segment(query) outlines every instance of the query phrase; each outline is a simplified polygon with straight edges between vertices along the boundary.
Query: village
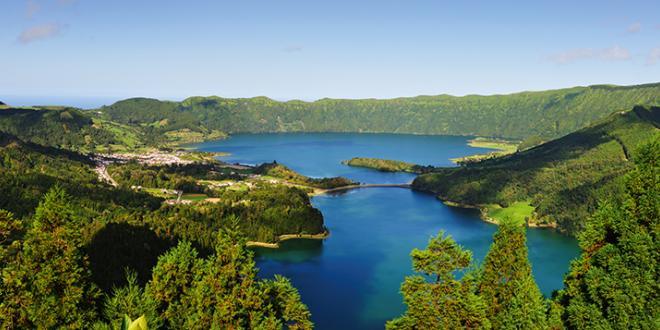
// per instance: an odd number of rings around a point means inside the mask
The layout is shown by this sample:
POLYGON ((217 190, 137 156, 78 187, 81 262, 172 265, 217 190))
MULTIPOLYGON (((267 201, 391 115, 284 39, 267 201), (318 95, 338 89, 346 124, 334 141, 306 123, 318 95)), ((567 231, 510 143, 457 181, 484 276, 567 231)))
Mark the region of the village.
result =
MULTIPOLYGON (((281 179, 252 173, 255 167, 238 163, 234 164, 223 162, 215 158, 213 153, 206 153, 183 151, 172 152, 156 151, 139 154, 131 153, 95 154, 91 158, 96 165, 94 169, 101 181, 116 187, 120 185, 108 172, 108 167, 114 164, 125 164, 133 161, 146 166, 157 166, 188 165, 196 162, 209 163, 214 163, 220 168, 228 170, 223 174, 236 179, 210 180, 199 180, 198 183, 211 189, 216 190, 220 189, 245 190, 253 189, 258 183, 281 184, 309 189, 312 187, 291 183, 281 179)), ((218 202, 217 198, 209 197, 205 194, 199 193, 187 193, 181 190, 162 188, 144 187, 140 185, 130 185, 131 190, 146 192, 165 199, 164 203, 171 205, 180 204, 191 204, 197 202, 218 202)), ((315 188, 312 193, 319 193, 315 188)))

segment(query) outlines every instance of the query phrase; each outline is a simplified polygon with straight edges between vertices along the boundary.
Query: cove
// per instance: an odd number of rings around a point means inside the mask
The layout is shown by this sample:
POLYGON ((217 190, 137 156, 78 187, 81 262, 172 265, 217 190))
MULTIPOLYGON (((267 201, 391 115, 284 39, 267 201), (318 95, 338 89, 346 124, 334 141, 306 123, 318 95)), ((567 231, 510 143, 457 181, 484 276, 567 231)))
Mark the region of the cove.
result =
MULTIPOLYGON (((446 206, 431 195, 400 188, 370 188, 351 190, 316 196, 311 201, 321 211, 331 234, 326 240, 291 240, 282 242, 279 249, 255 248, 257 264, 263 277, 281 274, 289 278, 299 290, 303 300, 310 308, 317 329, 382 329, 386 321, 401 314, 405 309, 398 289, 405 276, 411 274, 410 251, 414 248, 424 248, 429 238, 442 230, 453 236, 456 241, 473 252, 475 261, 481 262, 491 243, 496 226, 480 220, 478 211, 446 206)), ((426 165, 452 166, 448 159, 488 151, 467 146, 467 137, 379 134, 310 133, 291 133, 287 134, 240 134, 224 140, 196 144, 198 150, 230 152, 229 156, 221 158, 226 161, 254 164, 275 160, 303 174, 316 177, 331 176, 345 176, 364 183, 408 183, 415 175, 402 173, 387 173, 341 165, 341 161, 357 156, 395 159, 426 165)), ((579 252, 576 240, 547 229, 527 229, 529 253, 535 279, 546 297, 554 290, 562 287, 562 279, 571 259, 576 258, 579 252)))

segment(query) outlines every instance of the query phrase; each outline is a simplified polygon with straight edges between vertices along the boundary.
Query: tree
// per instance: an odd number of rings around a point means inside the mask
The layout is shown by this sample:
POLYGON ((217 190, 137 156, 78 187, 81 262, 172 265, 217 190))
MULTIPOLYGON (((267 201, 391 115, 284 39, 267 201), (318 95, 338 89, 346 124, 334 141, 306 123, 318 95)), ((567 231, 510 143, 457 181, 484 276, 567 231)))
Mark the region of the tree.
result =
POLYGON ((521 223, 506 219, 500 222, 498 230, 494 236, 494 240, 485 259, 481 276, 478 287, 478 292, 487 307, 486 312, 494 328, 508 328, 543 329, 546 324, 546 311, 542 295, 532 276, 526 243, 525 227, 521 223))
POLYGON ((660 251, 657 239, 660 229, 660 138, 656 138, 649 143, 641 147, 637 153, 635 169, 625 177, 625 191, 622 197, 603 202, 596 213, 588 221, 585 230, 579 237, 582 253, 579 259, 573 262, 565 281, 565 287, 557 295, 556 300, 563 308, 563 320, 568 327, 578 329, 598 328, 605 329, 649 329, 656 328, 660 321, 659 275, 657 266, 660 261, 660 251))
POLYGON ((277 277, 273 280, 258 280, 252 253, 246 247, 246 240, 238 229, 238 218, 229 218, 230 225, 220 231, 216 240, 215 254, 205 259, 197 258, 197 252, 189 243, 183 242, 160 258, 153 272, 153 278, 147 285, 147 292, 159 305, 160 314, 170 328, 237 328, 279 329, 285 326, 291 329, 311 329, 310 313, 305 305, 301 302, 299 294, 289 281, 281 277, 277 277))
POLYGON ((153 269, 151 281, 147 285, 145 291, 157 304, 157 309, 159 312, 159 317, 165 321, 171 328, 182 328, 187 316, 182 304, 185 299, 185 295, 192 286, 196 275, 198 275, 203 264, 203 259, 198 258, 198 253, 189 242, 183 241, 160 257, 157 264, 153 269))
POLYGON ((0 209, 0 268, 3 268, 9 260, 20 249, 21 243, 20 239, 23 231, 23 226, 22 222, 15 218, 13 214, 10 212, 0 209))
MULTIPOLYGON (((110 321, 114 328, 118 328, 119 324, 126 323, 126 315, 143 315, 143 319, 149 320, 149 326, 154 329, 159 329, 162 325, 161 319, 158 317, 157 308, 157 304, 152 297, 145 293, 138 283, 137 274, 128 270, 126 275, 127 281, 127 285, 123 287, 114 289, 112 296, 106 298, 104 305, 104 315, 107 320, 110 321)), ((130 324, 133 322, 127 322, 130 324)))
POLYGON ((0 319, 4 328, 52 328, 56 327, 83 328, 95 318, 94 303, 99 294, 97 289, 91 282, 86 260, 80 250, 81 243, 79 229, 70 226, 75 222, 69 197, 62 188, 56 186, 47 193, 35 212, 33 226, 28 232, 21 248, 14 259, 2 270, 2 288, 0 292, 0 319))
POLYGON ((488 328, 489 324, 485 316, 485 307, 482 300, 475 293, 475 284, 472 274, 467 274, 461 282, 455 278, 455 273, 466 269, 471 263, 472 255, 470 251, 465 250, 450 237, 441 232, 438 236, 431 239, 426 250, 413 250, 411 254, 413 262, 413 270, 423 275, 407 276, 401 288, 401 292, 408 309, 404 315, 387 323, 387 329, 444 329, 467 328, 488 328))

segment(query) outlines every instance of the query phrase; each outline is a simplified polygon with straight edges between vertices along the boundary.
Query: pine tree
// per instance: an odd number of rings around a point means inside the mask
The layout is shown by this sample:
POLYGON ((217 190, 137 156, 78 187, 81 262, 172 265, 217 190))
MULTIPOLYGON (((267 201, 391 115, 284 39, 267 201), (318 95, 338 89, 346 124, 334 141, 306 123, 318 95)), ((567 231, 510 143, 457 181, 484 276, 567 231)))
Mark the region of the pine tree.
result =
POLYGON ((521 224, 510 219, 506 219, 500 223, 498 230, 494 236, 494 240, 485 259, 481 276, 478 287, 478 292, 487 307, 486 312, 494 328, 513 329, 521 328, 528 329, 543 329, 546 325, 545 305, 541 293, 532 276, 526 243, 525 227, 521 224))
POLYGON ((196 250, 188 243, 183 242, 160 258, 153 272, 153 278, 147 285, 146 291, 158 305, 161 316, 170 328, 201 329, 221 328, 242 329, 279 329, 285 326, 291 329, 311 329, 310 313, 305 305, 301 302, 299 294, 289 281, 281 277, 277 277, 273 280, 259 280, 252 253, 246 248, 246 240, 238 229, 237 218, 226 220, 232 223, 225 229, 220 230, 216 242, 215 253, 205 259, 198 258, 196 250))
POLYGON ((143 289, 138 283, 137 274, 128 270, 126 273, 127 285, 123 287, 114 289, 112 296, 106 298, 103 310, 104 317, 109 321, 113 328, 118 328, 126 315, 135 316, 135 317, 144 315, 145 319, 149 321, 149 327, 153 329, 159 329, 162 325, 162 321, 157 312, 158 304, 151 296, 145 293, 143 289))
POLYGON ((159 317, 169 324, 170 328, 183 328, 183 323, 187 317, 186 313, 183 309, 182 302, 184 299, 184 294, 193 286, 193 282, 203 264, 203 259, 198 258, 198 254, 188 241, 182 241, 178 245, 159 257, 158 262, 152 272, 152 279, 147 285, 145 290, 148 296, 152 298, 157 304, 157 309, 160 313, 159 317))
POLYGON ((563 306, 563 319, 568 328, 583 329, 655 329, 660 323, 660 285, 657 265, 660 261, 660 250, 657 238, 660 231, 660 138, 656 138, 638 150, 636 160, 636 169, 626 176, 625 192, 622 198, 609 200, 603 203, 595 214, 590 218, 584 231, 579 237, 582 253, 580 258, 572 263, 569 273, 565 279, 565 288, 558 293, 556 301, 563 306))
POLYGON ((97 289, 91 282, 86 260, 80 249, 81 243, 79 229, 71 226, 75 221, 68 195, 60 187, 54 187, 45 196, 35 213, 32 228, 27 232, 25 240, 14 259, 2 271, 2 286, 0 310, 0 318, 4 328, 53 328, 58 327, 85 328, 95 318, 94 303, 99 294, 97 289))
POLYGON ((414 270, 424 275, 408 276, 400 289, 408 309, 404 315, 387 323, 387 329, 444 329, 467 328, 488 328, 489 324, 485 317, 485 307, 481 299, 475 293, 475 283, 471 274, 466 275, 461 282, 455 278, 455 273, 466 269, 471 263, 472 255, 470 251, 465 250, 450 237, 441 232, 438 236, 430 240, 427 249, 423 250, 414 249, 411 254, 414 270))
POLYGON ((0 209, 0 269, 4 267, 18 250, 20 250, 21 244, 20 238, 21 238, 23 230, 23 225, 21 221, 15 218, 13 214, 10 212, 0 209))

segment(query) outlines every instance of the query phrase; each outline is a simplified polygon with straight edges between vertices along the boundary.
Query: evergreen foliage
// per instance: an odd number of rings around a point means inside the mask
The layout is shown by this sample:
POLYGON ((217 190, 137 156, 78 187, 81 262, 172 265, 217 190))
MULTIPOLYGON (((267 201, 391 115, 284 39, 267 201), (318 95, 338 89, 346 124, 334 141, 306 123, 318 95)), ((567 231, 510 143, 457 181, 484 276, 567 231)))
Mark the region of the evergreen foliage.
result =
MULTIPOLYGON (((119 288, 115 288, 111 296, 106 297, 103 308, 103 315, 107 320, 111 320, 110 324, 112 328, 119 328, 119 325, 125 324, 125 315, 143 315, 143 319, 149 320, 149 326, 153 329, 159 329, 163 326, 162 321, 159 317, 157 310, 157 303, 150 295, 146 294, 144 290, 138 283, 136 274, 129 271, 126 272, 127 285, 119 288)), ((134 322, 128 322, 129 325, 134 322)))
POLYGON ((635 147, 660 134, 660 107, 636 107, 632 110, 614 114, 598 123, 563 137, 514 154, 459 167, 435 169, 433 173, 420 175, 413 182, 413 188, 435 193, 442 199, 464 204, 483 206, 490 204, 498 204, 504 208, 519 202, 528 202, 536 209, 530 220, 533 224, 556 226, 561 230, 574 235, 583 229, 586 218, 596 210, 599 200, 619 193, 623 176, 632 169, 631 154, 635 147))
POLYGON ((486 305, 487 314, 494 328, 517 328, 513 325, 518 325, 523 329, 544 329, 546 320, 545 309, 542 295, 532 276, 526 243, 525 227, 519 222, 506 219, 500 223, 498 230, 494 235, 493 242, 484 261, 483 269, 478 286, 478 293, 486 305))
POLYGON ((195 250, 190 244, 183 242, 161 257, 153 273, 153 278, 147 286, 147 291, 157 303, 162 318, 170 328, 205 329, 217 328, 256 329, 279 329, 286 325, 289 329, 311 329, 310 314, 305 305, 301 303, 299 294, 285 278, 277 277, 273 280, 261 280, 256 277, 256 270, 251 252, 246 248, 246 241, 239 233, 236 225, 227 229, 221 230, 216 241, 215 254, 205 259, 198 258, 195 250))
POLYGON ((413 270, 421 274, 407 277, 401 287, 401 292, 408 309, 404 315, 387 323, 387 329, 442 329, 471 328, 489 328, 490 324, 486 316, 486 306, 481 298, 475 294, 476 288, 473 274, 466 275, 462 281, 455 278, 455 273, 467 269, 471 262, 472 256, 471 252, 465 250, 450 237, 441 232, 438 236, 430 239, 427 249, 423 250, 412 250, 413 270))
POLYGON ((2 284, 0 294, 0 320, 4 328, 46 328, 63 327, 82 329, 96 317, 94 302, 99 297, 99 292, 89 280, 91 276, 86 259, 81 250, 81 238, 76 224, 79 224, 72 213, 68 195, 58 186, 48 192, 36 211, 32 228, 29 229, 17 255, 2 268, 2 284))
POLYGON ((403 316, 387 323, 387 329, 490 329, 547 329, 548 325, 545 302, 532 276, 527 254, 525 228, 518 222, 507 220, 502 223, 494 236, 494 240, 486 257, 481 271, 466 271, 471 262, 471 252, 464 250, 450 237, 442 233, 430 240, 426 250, 412 250, 413 270, 421 275, 410 276, 405 279, 401 291, 408 309, 403 316), (460 280, 455 278, 456 273, 465 273, 460 280))
POLYGON ((572 263, 570 270, 565 279, 565 288, 558 293, 556 300, 563 308, 563 319, 568 328, 583 329, 654 329, 660 322, 660 291, 658 265, 660 261, 660 252, 658 238, 660 231, 660 139, 657 138, 641 147, 637 153, 635 170, 627 175, 624 192, 616 198, 603 202, 598 210, 588 221, 584 232, 579 235, 580 246, 583 251, 581 257, 572 263))
POLYGON ((93 152, 110 145, 121 145, 125 147, 129 144, 134 147, 137 131, 129 128, 122 129, 119 125, 112 125, 108 127, 95 123, 90 113, 71 108, 51 109, 12 108, 0 110, 0 131, 14 135, 25 141, 41 145, 54 147, 86 153, 93 152), (131 141, 126 141, 125 136, 132 136, 131 141))
MULTIPOLYGON (((80 154, 117 147, 128 148, 217 136, 224 132, 331 131, 486 135, 528 139, 517 154, 424 175, 415 181, 416 188, 434 192, 451 200, 475 204, 493 203, 503 206, 531 200, 538 223, 559 223, 560 228, 579 235, 582 256, 572 264, 563 289, 549 302, 545 302, 530 272, 524 225, 508 220, 502 221, 481 269, 471 269, 472 255, 443 233, 431 239, 426 250, 414 250, 411 255, 416 275, 407 277, 400 288, 408 308, 404 315, 387 323, 389 329, 486 328, 509 329, 654 329, 660 324, 658 222, 660 218, 659 126, 660 107, 641 107, 603 119, 592 126, 548 143, 539 143, 605 117, 609 112, 640 103, 658 103, 660 83, 630 87, 596 86, 499 96, 438 96, 380 100, 333 100, 277 102, 263 97, 248 99, 192 98, 179 103, 135 98, 89 113, 70 108, 8 109, 0 110, 0 286, 0 323, 3 328, 115 329, 121 327, 160 328, 311 329, 310 312, 286 278, 260 279, 247 240, 275 242, 281 234, 317 234, 325 230, 321 213, 312 206, 306 193, 298 188, 258 184, 248 191, 217 190, 218 203, 165 206, 161 199, 126 189, 129 184, 190 190, 202 189, 195 181, 222 177, 210 164, 150 168, 131 163, 113 169, 124 187, 115 188, 98 181, 89 158, 80 154), (634 153, 636 145, 652 140, 634 153), (598 200, 609 196, 595 211, 598 200)), ((342 178, 308 179, 278 164, 264 164, 256 172, 323 189, 353 183, 342 178)))
POLYGON ((535 135, 547 139, 556 138, 586 126, 616 111, 631 108, 636 105, 657 105, 660 101, 660 83, 633 86, 619 86, 603 85, 489 96, 471 95, 460 97, 446 95, 400 98, 384 100, 370 99, 357 100, 335 99, 323 99, 313 102, 294 101, 280 102, 264 97, 230 99, 218 97, 192 97, 180 102, 172 102, 141 98, 124 100, 100 109, 106 119, 138 127, 145 127, 152 135, 175 134, 195 132, 209 136, 214 130, 226 133, 293 132, 365 132, 466 135, 521 139, 535 135))

